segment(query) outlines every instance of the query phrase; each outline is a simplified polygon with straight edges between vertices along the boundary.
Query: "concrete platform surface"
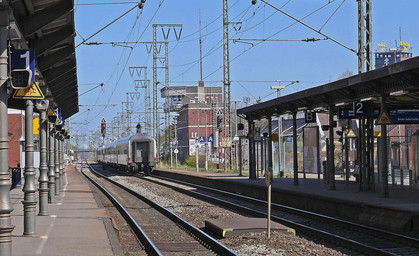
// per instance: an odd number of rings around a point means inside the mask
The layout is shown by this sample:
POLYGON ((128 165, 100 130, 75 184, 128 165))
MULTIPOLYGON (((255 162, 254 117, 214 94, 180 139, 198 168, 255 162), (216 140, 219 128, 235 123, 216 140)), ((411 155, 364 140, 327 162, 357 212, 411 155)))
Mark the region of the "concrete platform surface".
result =
MULTIPOLYGON (((227 237, 253 232, 258 232, 267 230, 267 218, 257 218, 240 217, 236 218, 205 220, 205 227, 209 229, 221 237, 227 237)), ((292 232, 295 236, 295 231, 292 229, 276 222, 271 221, 270 226, 271 230, 287 232, 292 232)))
MULTIPOLYGON (((272 202, 331 216, 337 217, 359 222, 363 224, 395 232, 419 232, 419 189, 416 185, 412 187, 388 184, 389 198, 383 197, 382 184, 376 184, 373 190, 365 191, 360 191, 359 183, 353 181, 347 184, 342 180, 335 180, 335 190, 330 190, 330 185, 324 179, 318 179, 317 174, 307 174, 305 179, 301 173, 296 186, 293 178, 274 178, 272 185, 272 202)), ((223 190, 260 199, 266 200, 267 190, 264 177, 252 180, 247 177, 240 177, 236 174, 191 171, 172 169, 159 169, 155 174, 170 178, 179 178, 185 181, 223 190)))
MULTIPOLYGON (((49 216, 36 216, 36 235, 31 237, 23 236, 24 222, 22 201, 24 196, 22 189, 24 185, 11 190, 11 199, 14 209, 12 213, 12 223, 15 227, 12 234, 12 255, 64 255, 72 256, 77 255, 96 255, 101 256, 124 255, 111 222, 111 218, 94 193, 87 182, 76 169, 75 166, 67 166, 66 171, 67 183, 56 197, 56 202, 48 205, 49 216)), ((37 215, 39 211, 39 207, 37 206, 37 215)))

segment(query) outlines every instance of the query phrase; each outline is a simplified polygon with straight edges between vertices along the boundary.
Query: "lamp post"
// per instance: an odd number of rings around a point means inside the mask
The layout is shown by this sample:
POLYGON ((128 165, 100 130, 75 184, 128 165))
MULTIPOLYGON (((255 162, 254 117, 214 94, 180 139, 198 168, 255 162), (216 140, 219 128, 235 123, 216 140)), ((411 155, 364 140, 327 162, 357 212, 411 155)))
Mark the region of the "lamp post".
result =
POLYGON ((207 126, 208 122, 207 117, 207 111, 205 108, 205 170, 208 171, 208 141, 207 126))
MULTIPOLYGON (((199 172, 199 142, 200 144, 199 137, 200 120, 199 117, 200 113, 199 104, 199 99, 197 99, 197 126, 196 143, 196 171, 199 172)), ((196 98, 198 98, 197 96, 196 98)))
MULTIPOLYGON (((235 137, 237 137, 237 122, 238 124, 237 119, 237 103, 242 101, 240 100, 232 100, 230 101, 235 103, 235 137)), ((236 171, 238 168, 238 154, 237 145, 236 143, 234 155, 235 155, 235 161, 236 171)))
POLYGON ((177 149, 178 144, 177 135, 177 119, 179 115, 180 114, 176 113, 171 115, 174 117, 174 125, 175 125, 174 129, 175 135, 174 134, 175 139, 174 137, 174 142, 176 146, 174 151, 175 155, 175 168, 179 167, 178 166, 177 158, 178 152, 178 147, 177 149))
MULTIPOLYGON (((282 116, 281 114, 278 118, 278 174, 280 174, 281 166, 281 160, 282 154, 281 145, 283 140, 282 133, 282 116)), ((285 86, 280 86, 280 85, 278 86, 271 86, 271 89, 276 90, 277 90, 277 97, 281 97, 281 90, 285 88, 285 86)), ((277 82, 281 83, 281 80, 277 80, 277 82)), ((285 153, 285 150, 284 151, 285 153)))

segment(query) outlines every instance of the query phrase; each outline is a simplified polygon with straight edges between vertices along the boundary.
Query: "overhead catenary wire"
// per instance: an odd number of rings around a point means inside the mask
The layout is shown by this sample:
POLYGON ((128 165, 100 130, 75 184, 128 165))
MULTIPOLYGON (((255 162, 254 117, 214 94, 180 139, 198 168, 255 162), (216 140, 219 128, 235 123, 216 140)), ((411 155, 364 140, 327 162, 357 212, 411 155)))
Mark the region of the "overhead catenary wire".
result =
MULTIPOLYGON (((230 59, 230 63, 231 63, 254 47, 264 42, 262 41, 256 43, 249 48, 244 50, 239 54, 234 57, 235 58, 230 59)), ((330 1, 317 9, 308 14, 299 20, 303 20, 317 12, 324 8, 336 0, 330 0, 330 1)), ((284 28, 273 34, 268 37, 267 38, 267 39, 271 38, 276 35, 284 31, 298 23, 296 20, 294 23, 292 23, 284 28)), ((204 79, 211 76, 212 75, 222 68, 223 67, 220 67, 218 68, 206 76, 204 79)))
POLYGON ((275 9, 292 19, 299 23, 316 32, 324 36, 330 40, 347 49, 357 54, 359 53, 354 49, 353 49, 334 39, 328 36, 319 30, 316 29, 305 23, 300 19, 298 19, 296 18, 284 11, 268 2, 264 0, 261 0, 261 1, 275 9))
POLYGON ((117 21, 121 18, 125 16, 125 15, 129 13, 136 8, 139 7, 139 4, 136 5, 118 17, 106 25, 90 36, 80 42, 75 48, 83 44, 90 39, 101 32, 102 31, 117 21))
MULTIPOLYGON (((110 104, 109 103, 117 88, 119 84, 120 79, 121 79, 124 72, 131 56, 133 50, 131 48, 131 50, 128 57, 126 62, 114 88, 106 104, 110 104)), ((163 4, 164 2, 164 0, 163 0, 159 3, 158 7, 151 18, 150 17, 150 21, 148 22, 141 35, 138 37, 137 42, 141 42, 140 41, 145 32, 152 22, 154 18, 163 4)), ((91 119, 93 120, 95 119, 104 112, 107 108, 106 106, 104 109, 93 118, 91 119)))

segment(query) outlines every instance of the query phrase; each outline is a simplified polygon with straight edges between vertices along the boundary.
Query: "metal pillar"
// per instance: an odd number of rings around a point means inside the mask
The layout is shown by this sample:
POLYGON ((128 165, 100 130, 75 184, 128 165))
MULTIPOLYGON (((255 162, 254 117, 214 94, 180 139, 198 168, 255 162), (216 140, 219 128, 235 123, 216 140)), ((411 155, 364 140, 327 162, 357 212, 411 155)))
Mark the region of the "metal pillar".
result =
POLYGON ((65 159, 64 155, 65 157, 66 147, 66 139, 63 134, 63 184, 68 184, 66 178, 67 178, 66 173, 66 163, 65 159))
POLYGON ((372 63, 373 59, 372 58, 372 0, 358 0, 358 72, 360 73, 365 72, 365 66, 367 71, 373 70, 372 63))
POLYGON ((293 112, 293 158, 294 176, 294 180, 293 184, 295 185, 299 185, 298 174, 298 164, 297 145, 297 120, 296 122, 297 116, 297 112, 293 112))
MULTIPOLYGON (((231 97, 230 77, 229 42, 229 34, 228 5, 228 0, 223 0, 223 84, 224 82, 223 92, 224 108, 223 106, 224 118, 224 130, 223 137, 229 136, 231 140, 231 124, 230 111, 231 105, 230 107, 231 101, 230 103, 231 97)), ((227 148, 226 146, 224 157, 224 171, 226 171, 227 148)), ((230 170, 231 168, 231 150, 229 150, 230 158, 230 170)))
POLYGON ((58 146, 60 158, 59 160, 60 164, 60 188, 61 190, 64 186, 64 156, 63 145, 64 145, 63 141, 64 139, 62 133, 60 133, 58 137, 58 142, 59 148, 58 146))
POLYGON ((58 139, 59 133, 57 130, 54 135, 55 146, 54 149, 54 157, 55 163, 54 167, 55 173, 55 195, 59 195, 61 186, 60 181, 59 161, 59 143, 58 139))
POLYGON ((268 168, 267 168, 270 173, 270 178, 272 183, 273 179, 273 164, 272 151, 273 153, 272 144, 272 119, 270 116, 268 119, 268 136, 266 140, 268 145, 267 144, 268 154, 267 152, 268 158, 268 168))
POLYGON ((238 154, 239 170, 239 176, 241 177, 243 176, 242 171, 243 171, 242 154, 242 139, 240 135, 239 137, 238 154))
POLYGON ((64 139, 62 134, 60 134, 59 139, 59 144, 60 160, 60 178, 61 190, 63 187, 65 182, 64 179, 64 167, 65 169, 64 162, 64 146, 63 148, 64 143, 64 139))
POLYGON ((34 236, 36 233, 36 203, 37 205, 36 196, 35 176, 34 159, 34 149, 33 126, 33 104, 32 100, 26 100, 25 123, 25 161, 24 178, 25 180, 23 189, 24 195, 24 199, 22 202, 24 210, 24 229, 23 236, 34 236))
POLYGON ((49 142, 49 169, 48 176, 49 180, 48 184, 49 190, 49 196, 48 194, 49 203, 55 203, 55 157, 55 151, 54 153, 55 147, 55 140, 54 136, 55 132, 54 125, 53 123, 50 123, 49 142))
MULTIPOLYGON (((166 40, 165 45, 165 86, 166 90, 165 105, 165 148, 165 155, 168 151, 168 143, 170 140, 170 132, 168 135, 168 129, 170 126, 170 112, 169 99, 168 95, 170 87, 169 84, 169 54, 168 43, 166 40)), ((199 103, 199 98, 198 100, 198 105, 199 103)))
POLYGON ((160 155, 160 140, 159 135, 160 133, 158 127, 159 122, 158 103, 158 91, 157 84, 158 86, 157 75, 157 46, 156 42, 157 36, 156 28, 157 28, 154 24, 153 27, 153 109, 152 107, 153 115, 153 135, 157 142, 157 156, 159 159, 160 155))
POLYGON ((39 171, 40 169, 39 184, 39 215, 44 216, 48 215, 48 176, 47 153, 47 132, 48 124, 46 118, 46 109, 42 109, 40 112, 40 133, 39 131, 40 137, 40 166, 39 171))
POLYGON ((344 146, 345 162, 345 184, 348 185, 349 183, 350 174, 349 161, 349 139, 345 134, 344 144, 345 142, 344 146))
MULTIPOLYGON (((260 138, 259 144, 260 156, 260 168, 261 174, 264 174, 265 170, 266 172, 265 159, 265 147, 264 143, 265 139, 262 133, 259 138, 260 138)), ((258 176, 259 178, 259 175, 258 176)))
MULTIPOLYGON (((388 164, 387 155, 387 127, 384 123, 381 126, 381 148, 380 152, 381 152, 380 158, 382 159, 381 165, 382 183, 383 187, 382 192, 382 196, 386 198, 390 197, 389 196, 388 185, 388 167, 387 162, 388 164)), ((381 98, 381 113, 385 111, 386 111, 386 106, 385 102, 386 98, 384 95, 381 98)))
POLYGON ((248 133, 249 147, 249 179, 256 179, 256 170, 255 151, 254 137, 255 129, 255 125, 253 121, 254 120, 248 120, 248 125, 249 129, 248 133))
POLYGON ((334 144, 334 119, 333 121, 334 113, 334 106, 332 103, 329 107, 329 139, 330 137, 329 144, 330 142, 329 150, 330 162, 329 160, 330 165, 328 166, 330 178, 330 184, 329 190, 336 190, 335 181, 335 173, 334 154, 335 147, 334 144))
POLYGON ((0 255, 12 255, 12 232, 14 227, 11 223, 11 217, 10 213, 14 210, 10 199, 10 191, 11 183, 9 171, 8 128, 8 94, 7 90, 8 82, 7 68, 8 64, 7 44, 9 21, 9 9, 4 1, 0 3, 0 202, 1 200, 0 209, 0 255))

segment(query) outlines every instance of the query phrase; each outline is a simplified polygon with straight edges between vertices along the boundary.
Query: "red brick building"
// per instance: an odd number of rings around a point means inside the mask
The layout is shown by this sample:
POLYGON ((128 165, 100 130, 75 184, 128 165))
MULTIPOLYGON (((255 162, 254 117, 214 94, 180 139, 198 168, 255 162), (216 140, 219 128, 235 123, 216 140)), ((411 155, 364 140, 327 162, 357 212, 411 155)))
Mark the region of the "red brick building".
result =
POLYGON ((9 109, 8 114, 8 127, 9 149, 9 167, 16 168, 19 163, 21 167, 23 165, 21 157, 21 145, 20 140, 25 138, 24 137, 25 122, 24 117, 24 111, 16 110, 9 109), (22 133, 23 130, 23 135, 22 133))
MULTIPOLYGON (((202 82, 199 86, 172 86, 167 89, 165 87, 161 90, 163 99, 166 95, 169 99, 170 112, 176 112, 180 115, 177 118, 178 155, 179 160, 182 161, 191 155, 195 155, 195 146, 198 136, 211 140, 208 145, 208 155, 218 153, 218 138, 224 133, 219 131, 217 124, 217 112, 222 111, 223 107, 222 91, 222 87, 204 87, 202 82)), ((201 140, 200 147, 200 154, 205 155, 205 144, 201 140)), ((222 124, 224 124, 224 119, 222 116, 222 124)))

